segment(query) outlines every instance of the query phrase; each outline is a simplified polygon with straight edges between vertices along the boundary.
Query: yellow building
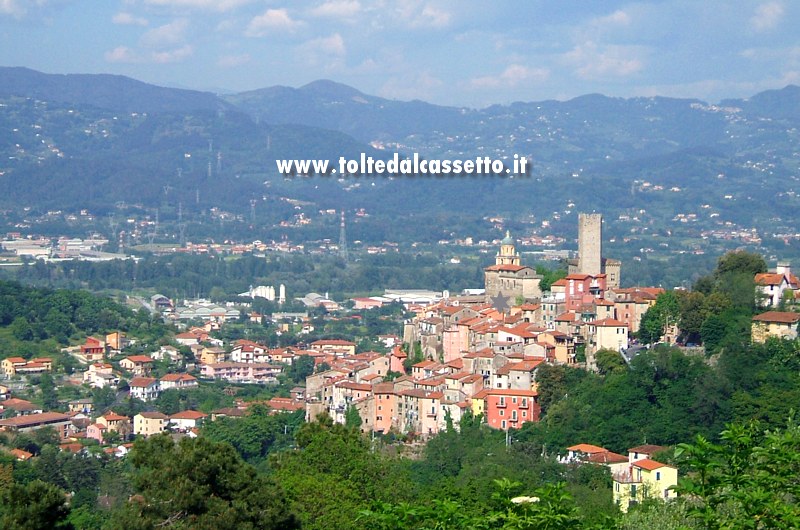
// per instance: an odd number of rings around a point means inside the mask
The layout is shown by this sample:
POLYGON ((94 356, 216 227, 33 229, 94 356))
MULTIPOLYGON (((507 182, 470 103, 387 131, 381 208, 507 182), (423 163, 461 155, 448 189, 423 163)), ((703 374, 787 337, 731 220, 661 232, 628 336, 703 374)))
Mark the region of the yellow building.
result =
POLYGON ((770 337, 774 337, 790 339, 796 339, 798 336, 798 322, 800 322, 800 313, 773 311, 769 311, 764 313, 757 315, 752 318, 751 336, 754 343, 764 343, 770 337))
POLYGON ((642 502, 645 498, 667 500, 678 496, 671 488, 677 485, 678 479, 678 472, 676 468, 650 459, 644 459, 633 462, 626 468, 613 474, 613 500, 619 506, 621 511, 626 512, 630 506, 642 502))
POLYGON ((476 417, 480 415, 485 418, 485 397, 488 393, 488 389, 484 389, 473 395, 471 399, 471 408, 472 414, 476 417))
POLYGON ((142 412, 134 416, 134 434, 148 437, 152 435, 161 433, 166 430, 169 418, 166 415, 159 412, 142 412))

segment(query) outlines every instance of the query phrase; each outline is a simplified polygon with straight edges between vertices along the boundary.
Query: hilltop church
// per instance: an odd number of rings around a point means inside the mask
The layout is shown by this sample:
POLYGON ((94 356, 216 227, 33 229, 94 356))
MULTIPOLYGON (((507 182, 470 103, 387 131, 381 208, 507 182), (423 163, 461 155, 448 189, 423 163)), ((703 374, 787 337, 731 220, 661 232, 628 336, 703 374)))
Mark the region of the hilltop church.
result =
POLYGON ((520 265, 520 255, 516 252, 514 240, 507 230, 506 236, 501 242, 500 250, 496 256, 495 264, 484 269, 485 275, 485 292, 486 300, 501 309, 498 305, 509 307, 513 305, 519 296, 527 300, 541 299, 541 290, 539 284, 542 278, 531 267, 520 265))

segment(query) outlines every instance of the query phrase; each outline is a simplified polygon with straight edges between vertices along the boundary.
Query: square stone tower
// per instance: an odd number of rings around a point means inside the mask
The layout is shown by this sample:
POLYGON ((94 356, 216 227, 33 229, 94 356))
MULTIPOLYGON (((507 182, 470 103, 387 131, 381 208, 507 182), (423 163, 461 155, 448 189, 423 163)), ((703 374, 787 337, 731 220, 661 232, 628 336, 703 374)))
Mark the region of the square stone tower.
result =
POLYGON ((602 272, 602 214, 595 213, 589 214, 583 213, 579 213, 578 240, 578 253, 579 257, 578 270, 579 274, 585 274, 596 276, 602 272))

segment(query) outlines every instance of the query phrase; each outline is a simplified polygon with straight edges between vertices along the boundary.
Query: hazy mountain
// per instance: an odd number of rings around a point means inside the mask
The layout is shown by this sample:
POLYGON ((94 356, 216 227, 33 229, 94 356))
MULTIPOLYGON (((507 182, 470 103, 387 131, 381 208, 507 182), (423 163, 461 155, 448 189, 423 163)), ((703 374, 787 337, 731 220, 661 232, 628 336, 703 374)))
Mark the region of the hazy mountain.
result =
MULTIPOLYGON (((624 99, 592 94, 565 101, 524 102, 473 109, 383 99, 331 81, 318 81, 299 88, 275 87, 219 97, 209 93, 157 87, 119 76, 95 75, 48 75, 21 68, 1 68, 0 77, 0 208, 88 208, 103 213, 120 201, 162 211, 162 220, 180 204, 197 212, 217 207, 249 219, 252 199, 261 201, 264 227, 297 214, 297 206, 278 197, 309 202, 307 215, 329 208, 368 208, 370 212, 353 231, 364 240, 442 239, 489 230, 484 220, 500 213, 520 223, 523 216, 548 220, 555 233, 574 229, 576 211, 599 210, 618 222, 608 227, 634 246, 643 233, 681 234, 680 244, 690 248, 707 240, 704 230, 742 226, 764 234, 794 233, 800 198, 800 153, 797 146, 800 127, 800 88, 793 86, 714 104, 692 99, 656 97, 624 99), (481 155, 508 161, 516 154, 533 161, 529 178, 284 178, 276 171, 275 158, 330 159, 391 155, 417 152, 428 158, 474 158, 481 155), (382 144, 383 150, 372 149, 368 143, 382 144)), ((334 228, 311 224, 302 228, 329 239, 334 228)))
POLYGON ((124 76, 101 74, 47 74, 21 67, 0 67, 0 97, 30 97, 44 101, 84 105, 120 112, 186 112, 204 110, 232 110, 231 106, 210 93, 188 90, 160 87, 144 83, 124 76))
POLYGON ((403 102, 367 95, 349 86, 327 80, 319 80, 298 88, 278 86, 224 96, 223 99, 260 120, 272 123, 292 123, 317 126, 347 133, 362 141, 380 140, 448 127, 459 127, 468 124, 464 117, 470 110, 439 106, 419 101, 403 102))

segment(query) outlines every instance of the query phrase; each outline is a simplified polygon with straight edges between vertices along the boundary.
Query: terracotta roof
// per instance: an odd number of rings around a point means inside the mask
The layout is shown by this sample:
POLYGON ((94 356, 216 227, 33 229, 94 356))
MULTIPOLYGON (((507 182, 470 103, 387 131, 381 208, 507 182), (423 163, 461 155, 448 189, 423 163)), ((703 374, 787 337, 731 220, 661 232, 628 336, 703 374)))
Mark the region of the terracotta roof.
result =
POLYGON ((6 360, 12 363, 25 363, 26 361, 24 358, 20 357, 9 357, 4 360, 6 360))
POLYGON ((196 378, 188 374, 184 373, 171 373, 167 374, 161 378, 161 381, 172 381, 176 382, 181 381, 196 381, 196 378))
POLYGON ((575 273, 577 274, 571 274, 565 277, 565 280, 581 280, 579 281, 585 280, 589 278, 592 278, 592 276, 587 274, 581 274, 575 273))
POLYGON ((800 321, 800 313, 773 311, 769 311, 764 313, 757 315, 752 318, 753 321, 784 323, 792 324, 800 321))
POLYGON ((31 402, 23 399, 17 398, 10 398, 0 402, 0 407, 4 408, 8 408, 19 411, 27 411, 41 409, 37 406, 31 402))
POLYGON ((207 414, 198 411, 190 410, 186 410, 169 416, 170 419, 183 419, 194 420, 201 419, 207 417, 207 414))
POLYGON ((587 462, 602 464, 628 463, 628 457, 609 451, 605 451, 603 452, 599 452, 589 455, 586 459, 587 462))
POLYGON ((635 462, 631 465, 650 471, 661 468, 666 467, 673 467, 666 464, 661 463, 650 459, 644 459, 635 462))
POLYGON ((581 443, 567 448, 568 451, 572 451, 584 453, 589 454, 608 452, 608 450, 602 447, 590 444, 581 443))
POLYGON ((140 412, 139 415, 147 419, 159 419, 163 420, 168 419, 168 416, 160 412, 156 411, 151 411, 153 412, 140 412))
POLYGON ((374 394, 391 394, 395 393, 394 388, 394 382, 383 382, 381 383, 376 383, 372 385, 372 390, 374 394))
POLYGON ((640 453, 650 455, 654 454, 656 452, 666 449, 666 447, 658 445, 646 444, 627 449, 629 453, 640 453))
POLYGON ((33 454, 24 450, 20 449, 13 449, 8 452, 19 460, 27 460, 33 457, 33 454))
POLYGON ((372 390, 372 385, 368 384, 364 384, 356 383, 352 381, 345 381, 337 385, 340 387, 350 389, 350 390, 367 391, 367 392, 372 390))
POLYGON ((528 397, 532 397, 539 396, 537 392, 532 390, 514 389, 492 389, 488 391, 488 395, 493 396, 509 396, 528 397))
POLYGON ((784 274, 772 273, 760 273, 755 275, 755 283, 758 285, 779 285, 783 282, 784 278, 784 274))
POLYGON ((130 380, 129 387, 133 388, 134 387, 147 387, 151 386, 157 382, 156 378, 146 377, 135 377, 130 380))
POLYGON ((324 346, 322 345, 341 346, 355 346, 356 344, 352 342, 346 340, 336 339, 323 339, 312 342, 311 345, 317 345, 324 346))
POLYGON ((153 362, 153 359, 151 357, 143 355, 133 355, 135 356, 130 356, 126 357, 126 359, 132 362, 137 363, 146 363, 153 362))
POLYGON ((596 320, 588 323, 589 325, 593 325, 599 327, 626 327, 628 326, 624 323, 612 318, 607 318, 600 320, 596 320))
POLYGON ((528 269, 530 267, 520 265, 504 264, 494 265, 485 268, 484 271, 500 271, 517 272, 524 269, 528 269))
POLYGON ((100 417, 104 419, 107 421, 121 421, 130 419, 126 416, 123 416, 116 413, 112 411, 110 411, 100 417))
POLYGON ((217 415, 236 417, 240 417, 245 415, 245 411, 241 409, 234 407, 225 407, 227 408, 222 408, 212 411, 212 414, 217 415))
POLYGON ((68 421, 71 419, 67 415, 55 412, 42 412, 44 413, 33 414, 0 420, 0 426, 6 426, 22 428, 33 425, 45 422, 68 421))

